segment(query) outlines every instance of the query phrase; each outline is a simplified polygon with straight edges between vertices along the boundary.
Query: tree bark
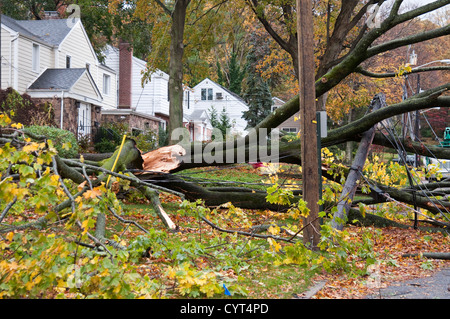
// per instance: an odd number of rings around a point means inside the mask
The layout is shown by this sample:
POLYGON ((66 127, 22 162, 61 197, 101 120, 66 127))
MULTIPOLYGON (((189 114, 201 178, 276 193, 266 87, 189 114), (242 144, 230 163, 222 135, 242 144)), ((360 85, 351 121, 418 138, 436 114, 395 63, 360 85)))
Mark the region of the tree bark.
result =
MULTIPOLYGON (((366 161, 370 146, 374 136, 375 128, 373 127, 364 133, 359 145, 358 150, 356 154, 349 173, 347 177, 337 206, 337 210, 333 216, 332 227, 338 230, 343 230, 343 226, 347 219, 347 215, 357 187, 356 183, 361 178, 360 173, 362 170, 366 161)), ((384 103, 384 96, 380 95, 377 95, 372 102, 373 104, 373 111, 375 111, 382 107, 384 103)))
POLYGON ((313 17, 311 0, 297 0, 297 19, 298 41, 299 71, 300 137, 302 147, 301 150, 303 183, 303 200, 307 202, 307 206, 309 210, 309 214, 303 221, 305 228, 303 232, 303 242, 312 249, 316 250, 320 240, 320 228, 318 216, 319 212, 319 186, 318 163, 317 129, 316 120, 316 99, 314 85, 314 73, 315 71, 313 41, 313 17))
POLYGON ((183 126, 183 61, 184 45, 183 41, 184 37, 185 20, 187 7, 191 0, 175 0, 175 6, 171 15, 172 19, 170 52, 169 71, 169 116, 170 116, 168 128, 170 136, 170 145, 179 142, 179 137, 173 136, 174 130, 183 126))

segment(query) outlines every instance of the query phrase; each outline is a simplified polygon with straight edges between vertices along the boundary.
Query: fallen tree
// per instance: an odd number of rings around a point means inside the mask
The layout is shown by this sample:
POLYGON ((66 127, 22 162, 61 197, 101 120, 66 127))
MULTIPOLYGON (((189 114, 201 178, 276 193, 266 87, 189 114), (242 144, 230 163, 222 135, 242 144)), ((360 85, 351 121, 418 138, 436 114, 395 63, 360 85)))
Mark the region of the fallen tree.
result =
MULTIPOLYGON (((59 208, 55 208, 56 213, 73 205, 75 199, 102 182, 108 186, 109 175, 129 181, 131 186, 136 188, 151 202, 162 221, 169 229, 174 230, 176 227, 161 207, 157 194, 159 191, 168 192, 191 200, 203 199, 207 205, 216 206, 228 201, 245 208, 259 208, 281 210, 287 208, 267 203, 263 192, 234 189, 223 190, 205 188, 177 177, 173 173, 196 167, 216 166, 259 161, 267 162, 276 157, 282 162, 301 165, 300 151, 301 145, 297 139, 289 142, 280 140, 279 145, 267 145, 267 135, 273 133, 273 129, 299 111, 299 99, 295 97, 264 119, 244 138, 208 143, 183 143, 162 148, 142 154, 136 148, 131 139, 125 141, 122 152, 118 150, 104 159, 94 158, 76 161, 55 157, 53 168, 63 179, 67 178, 83 186, 79 193, 73 195, 59 208), (138 170, 131 173, 130 169, 138 170)), ((436 38, 450 34, 450 27, 446 26, 414 35, 382 43, 375 42, 379 37, 396 26, 448 4, 450 0, 437 1, 402 14, 397 13, 402 2, 397 0, 392 7, 389 16, 375 29, 364 28, 352 44, 351 49, 343 55, 329 54, 334 58, 320 63, 327 63, 327 67, 321 66, 315 85, 316 97, 320 98, 353 72, 376 77, 380 76, 362 68, 364 62, 378 54, 403 46, 436 38)), ((321 139, 321 146, 326 147, 350 141, 360 141, 365 132, 379 123, 394 116, 431 107, 450 107, 450 96, 444 95, 450 88, 450 84, 447 83, 411 97, 399 103, 393 104, 371 112, 361 118, 350 123, 329 131, 327 137, 321 139)), ((410 191, 377 184, 376 190, 380 190, 391 198, 409 204, 413 203, 439 215, 449 205, 447 200, 437 202, 418 193, 412 196, 410 191)), ((450 159, 450 150, 431 146, 426 146, 405 139, 403 144, 408 151, 427 156, 435 154, 444 159, 450 159)), ((336 32, 332 34, 330 43, 342 43, 350 31, 345 25, 346 21, 342 17, 336 20, 335 30, 343 28, 345 32, 336 32)), ((26 144, 18 136, 19 129, 11 133, 3 131, 0 142, 21 147, 26 144)), ((372 143, 389 147, 393 147, 386 139, 383 133, 375 133, 372 143)), ((356 7, 357 2, 353 1, 346 4, 342 3, 342 16, 346 15, 356 7)), ((432 71, 428 68, 414 70, 414 73, 432 71)), ((360 12, 354 18, 364 19, 360 12)), ((3 178, 8 178, 10 174, 4 174, 3 178)), ((46 138, 33 136, 39 140, 46 138)), ((377 4, 383 1, 370 1, 377 4)))

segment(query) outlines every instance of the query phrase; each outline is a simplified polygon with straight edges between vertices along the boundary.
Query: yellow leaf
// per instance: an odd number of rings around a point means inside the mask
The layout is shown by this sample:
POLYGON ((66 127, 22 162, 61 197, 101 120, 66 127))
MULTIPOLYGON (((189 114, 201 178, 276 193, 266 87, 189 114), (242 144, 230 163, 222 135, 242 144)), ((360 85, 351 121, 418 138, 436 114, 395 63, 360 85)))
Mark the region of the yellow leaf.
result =
POLYGON ((82 228, 86 230, 89 222, 89 219, 87 219, 83 221, 82 224, 82 228))
POLYGON ((34 284, 32 281, 30 281, 26 283, 25 286, 28 291, 29 291, 33 288, 34 284))
POLYGON ((86 191, 83 195, 84 198, 87 199, 92 198, 92 199, 96 198, 96 197, 101 195, 102 193, 98 188, 94 188, 94 189, 86 191))
POLYGON ((35 151, 39 149, 39 144, 37 143, 30 143, 32 144, 28 144, 24 146, 22 150, 25 152, 29 153, 35 151))
POLYGON ((268 228, 268 232, 272 234, 273 235, 279 234, 280 230, 280 228, 276 225, 272 225, 268 228))
POLYGON ((8 241, 12 241, 14 234, 13 232, 9 232, 6 236, 6 238, 8 241))

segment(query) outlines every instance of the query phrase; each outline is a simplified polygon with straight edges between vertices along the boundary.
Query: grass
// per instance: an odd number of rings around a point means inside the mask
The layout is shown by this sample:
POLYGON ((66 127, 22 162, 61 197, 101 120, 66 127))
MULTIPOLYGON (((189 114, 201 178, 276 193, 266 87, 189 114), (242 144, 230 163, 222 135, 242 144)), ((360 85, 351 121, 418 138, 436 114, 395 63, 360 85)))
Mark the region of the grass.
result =
MULTIPOLYGON (((161 199, 162 205, 170 217, 180 228, 181 232, 174 235, 170 235, 171 247, 180 246, 184 249, 182 257, 194 264, 200 265, 223 272, 233 277, 239 278, 239 285, 249 292, 246 298, 272 298, 279 299, 292 298, 294 294, 299 294, 307 289, 310 283, 311 273, 293 264, 289 265, 274 266, 270 260, 266 260, 263 256, 270 248, 267 240, 227 234, 214 231, 211 227, 200 221, 197 213, 180 210, 180 201, 174 197, 162 195, 161 199), (202 249, 193 248, 193 242, 202 243, 202 249)), ((266 190, 269 177, 250 165, 239 165, 232 167, 216 167, 185 170, 179 175, 186 179, 191 178, 208 180, 212 182, 202 184, 206 187, 222 186, 247 187, 262 190, 266 190)), ((144 227, 163 229, 160 221, 156 215, 151 205, 144 203, 128 203, 123 205, 125 217, 135 220, 144 227)), ((264 212, 256 210, 245 210, 245 215, 251 220, 253 225, 264 223, 275 223, 286 222, 283 216, 272 212, 264 212)), ((230 229, 238 229, 241 219, 234 220, 231 216, 223 227, 230 229)), ((285 167, 286 171, 299 172, 290 165, 285 167)), ((249 231, 248 229, 240 228, 244 231, 249 231)))
POLYGON ((263 190, 267 187, 262 183, 267 180, 267 176, 262 175, 250 165, 246 164, 241 165, 237 165, 220 167, 200 168, 185 170, 177 174, 179 176, 186 180, 191 180, 201 184, 203 187, 227 186, 234 187, 244 187, 263 190))
MULTIPOLYGON (((301 293, 308 288, 312 274, 294 264, 288 265, 274 266, 269 260, 265 260, 262 256, 270 248, 266 240, 217 233, 204 223, 200 223, 196 214, 179 211, 179 202, 163 202, 163 206, 169 215, 180 228, 181 232, 170 236, 168 247, 182 247, 186 260, 202 267, 207 267, 234 277, 239 277, 239 285, 248 292, 247 299, 262 298, 286 299, 301 293), (202 243, 201 249, 192 248, 194 243, 202 243), (217 240, 218 236, 223 238, 218 245, 217 240)), ((162 229, 160 222, 151 206, 144 204, 125 204, 124 211, 127 218, 138 220, 142 226, 162 229)), ((259 223, 261 213, 248 211, 248 216, 259 223)), ((236 298, 243 298, 239 294, 236 298)), ((177 259, 171 262, 178 262, 177 259)))

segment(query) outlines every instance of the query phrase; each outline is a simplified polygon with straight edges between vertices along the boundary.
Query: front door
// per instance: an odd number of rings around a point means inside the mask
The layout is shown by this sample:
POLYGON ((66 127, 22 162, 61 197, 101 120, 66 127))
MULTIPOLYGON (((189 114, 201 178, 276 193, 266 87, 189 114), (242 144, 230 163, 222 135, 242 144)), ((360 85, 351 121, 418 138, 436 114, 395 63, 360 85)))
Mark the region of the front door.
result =
POLYGON ((82 137, 91 134, 91 105, 87 103, 80 103, 80 105, 78 113, 78 135, 82 137))

